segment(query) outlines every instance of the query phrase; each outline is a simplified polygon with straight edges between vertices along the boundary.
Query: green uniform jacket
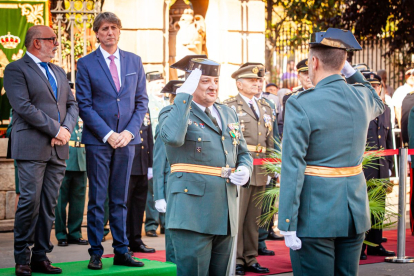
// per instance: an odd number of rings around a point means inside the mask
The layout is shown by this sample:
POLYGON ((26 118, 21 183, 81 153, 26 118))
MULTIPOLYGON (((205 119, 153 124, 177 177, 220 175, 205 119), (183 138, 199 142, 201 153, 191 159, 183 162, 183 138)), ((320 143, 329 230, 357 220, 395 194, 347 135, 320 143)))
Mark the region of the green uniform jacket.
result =
MULTIPOLYGON (((73 147, 69 146, 69 159, 66 160, 66 171, 86 171, 86 156, 85 147, 73 147)), ((70 141, 74 141, 80 143, 82 138, 82 135, 83 125, 82 121, 78 118, 78 120, 75 126, 75 128, 71 135, 70 141)))
POLYGON ((278 227, 281 231, 297 231, 297 237, 348 237, 349 213, 353 217, 356 233, 360 234, 370 229, 370 217, 365 178, 362 172, 356 176, 331 178, 304 175, 305 169, 307 165, 331 167, 351 167, 361 164, 366 142, 366 135, 370 121, 384 112, 384 104, 375 91, 358 71, 348 79, 348 85, 339 74, 332 75, 320 81, 315 88, 293 94, 287 102, 282 153, 282 164, 278 227))
POLYGON ((155 136, 154 153, 153 170, 154 200, 166 199, 166 190, 168 178, 170 174, 170 165, 168 161, 164 142, 159 138, 159 127, 157 124, 155 136))
MULTIPOLYGON (((160 129, 159 137, 165 142, 167 156, 171 165, 179 163, 194 164, 217 167, 227 167, 236 168, 241 165, 247 167, 251 176, 252 168, 252 158, 248 150, 242 133, 240 131, 238 138, 234 140, 230 134, 229 124, 238 123, 238 118, 235 112, 226 106, 219 104, 213 104, 220 114, 222 126, 222 133, 220 133, 208 117, 196 104, 192 103, 192 95, 183 93, 177 95, 173 105, 167 106, 161 111, 159 119, 160 129)), ((222 177, 191 173, 175 172, 168 177, 166 229, 183 229, 205 234, 220 235, 227 235, 229 222, 232 236, 237 235, 237 212, 236 203, 237 191, 236 186, 222 177)))

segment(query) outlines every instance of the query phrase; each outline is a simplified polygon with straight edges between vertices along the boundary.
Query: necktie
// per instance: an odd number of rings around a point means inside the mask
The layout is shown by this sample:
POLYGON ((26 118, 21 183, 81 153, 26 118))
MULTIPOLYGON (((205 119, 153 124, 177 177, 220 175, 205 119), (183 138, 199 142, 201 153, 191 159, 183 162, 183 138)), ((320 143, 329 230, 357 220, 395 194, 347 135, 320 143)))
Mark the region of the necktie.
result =
POLYGON ((207 115, 211 120, 216 127, 220 130, 219 126, 215 117, 214 116, 213 117, 209 108, 207 108, 206 107, 205 112, 207 115))
POLYGON ((259 121, 259 118, 257 113, 253 105, 253 103, 251 100, 249 103, 250 108, 251 108, 255 116, 257 121, 259 121))
MULTIPOLYGON (((45 69, 47 77, 52 89, 56 100, 58 100, 57 88, 57 84, 55 80, 51 74, 49 69, 48 64, 47 62, 40 62, 39 64, 45 69)), ((58 109, 58 120, 60 123, 60 113, 58 109)))
POLYGON ((115 84, 117 91, 118 93, 120 89, 120 84, 119 80, 118 71, 116 65, 114 61, 115 57, 116 56, 112 55, 108 57, 110 60, 110 67, 109 65, 111 75, 115 84))

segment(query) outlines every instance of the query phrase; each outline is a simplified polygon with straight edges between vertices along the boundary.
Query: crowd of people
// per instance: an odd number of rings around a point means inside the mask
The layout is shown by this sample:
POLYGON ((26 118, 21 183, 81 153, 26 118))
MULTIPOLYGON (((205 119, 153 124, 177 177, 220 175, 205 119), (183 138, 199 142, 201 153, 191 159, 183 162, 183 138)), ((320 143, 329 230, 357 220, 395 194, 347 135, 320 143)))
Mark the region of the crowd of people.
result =
POLYGON ((267 83, 265 66, 258 62, 245 63, 232 74, 238 94, 218 103, 220 64, 202 55, 184 57, 170 67, 184 72, 185 80, 170 80, 167 84, 161 72, 145 72, 140 57, 118 48, 121 20, 112 12, 102 12, 95 19, 92 27, 101 46, 77 62, 76 90, 71 88, 63 69, 51 63, 59 44, 53 30, 46 26, 34 26, 28 30, 25 41, 27 52, 23 58, 8 65, 5 70, 4 85, 13 110, 10 144, 11 158, 15 159, 20 191, 14 228, 16 275, 29 275, 33 272, 62 273, 61 269, 52 265, 46 254, 52 252, 50 233, 54 222, 59 247, 71 244, 90 245, 88 269, 102 270, 103 242, 107 233, 105 226, 108 220, 113 239, 114 265, 141 267, 146 263, 134 258, 132 252, 154 253, 156 249, 147 247, 142 240, 143 223, 147 237, 156 237, 158 228, 165 234, 166 260, 177 264, 177 275, 228 275, 231 269, 231 254, 236 251, 235 274, 243 276, 246 272, 269 273, 269 269, 260 265, 256 257, 260 255, 275 255, 274 251, 267 249, 266 240, 283 240, 290 249, 294 275, 357 275, 359 259, 366 259, 364 239, 379 246, 367 248, 367 255, 393 256, 394 252, 385 250, 381 230, 371 229, 365 178, 390 178, 393 159, 379 159, 376 167, 362 170, 361 159, 367 142, 372 149, 390 149, 395 116, 400 127, 404 116, 404 98, 414 92, 414 69, 406 72, 406 84, 395 91, 386 84, 386 72, 351 66, 346 60, 347 52, 361 49, 350 32, 334 29, 319 33, 311 43, 309 57, 296 63, 289 61, 289 71, 282 76, 283 87, 291 86, 290 80, 297 79, 293 89, 279 88, 279 84, 267 83), (281 235, 275 234, 273 224, 259 228, 257 218, 268 210, 257 203, 257 195, 274 185, 280 185, 278 225, 281 235), (263 167, 253 164, 253 160, 265 158, 270 150, 279 150, 282 143, 283 147, 282 173, 270 175, 263 167), (84 239, 81 232, 87 179, 89 183, 87 222, 88 239, 84 239))

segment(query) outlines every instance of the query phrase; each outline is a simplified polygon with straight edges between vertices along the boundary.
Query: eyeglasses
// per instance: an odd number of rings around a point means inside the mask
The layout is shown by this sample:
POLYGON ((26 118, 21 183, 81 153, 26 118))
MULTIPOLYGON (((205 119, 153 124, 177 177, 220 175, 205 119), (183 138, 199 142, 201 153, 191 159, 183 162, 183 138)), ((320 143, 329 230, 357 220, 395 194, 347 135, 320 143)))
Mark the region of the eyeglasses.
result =
POLYGON ((34 39, 43 40, 48 40, 52 41, 52 42, 55 46, 57 43, 58 38, 56 37, 51 37, 49 38, 36 38, 34 39))

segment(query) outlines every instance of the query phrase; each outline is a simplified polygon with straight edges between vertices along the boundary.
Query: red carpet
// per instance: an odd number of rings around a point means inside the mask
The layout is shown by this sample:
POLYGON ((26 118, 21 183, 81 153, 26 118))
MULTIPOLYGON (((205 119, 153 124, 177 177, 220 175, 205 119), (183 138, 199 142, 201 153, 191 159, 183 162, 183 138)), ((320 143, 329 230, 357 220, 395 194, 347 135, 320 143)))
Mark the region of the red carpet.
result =
MULTIPOLYGON (((284 241, 266 241, 267 249, 275 251, 275 256, 259 256, 257 259, 261 266, 269 268, 270 273, 265 275, 291 272, 292 270, 289 253, 289 249, 285 246, 284 241)), ((397 251, 397 230, 390 230, 388 231, 384 231, 384 237, 388 237, 388 241, 382 245, 388 250, 397 251)), ((165 262, 165 250, 150 254, 135 253, 134 256, 141 259, 147 259, 165 262)), ((411 231, 407 228, 406 233, 406 256, 414 256, 414 236, 411 235, 411 231)), ((368 259, 359 263, 362 265, 367 264, 384 262, 385 257, 375 256, 368 256, 368 259)), ((246 275, 257 276, 258 274, 248 272, 246 275)), ((113 254, 107 254, 102 257, 113 257, 113 254)))

